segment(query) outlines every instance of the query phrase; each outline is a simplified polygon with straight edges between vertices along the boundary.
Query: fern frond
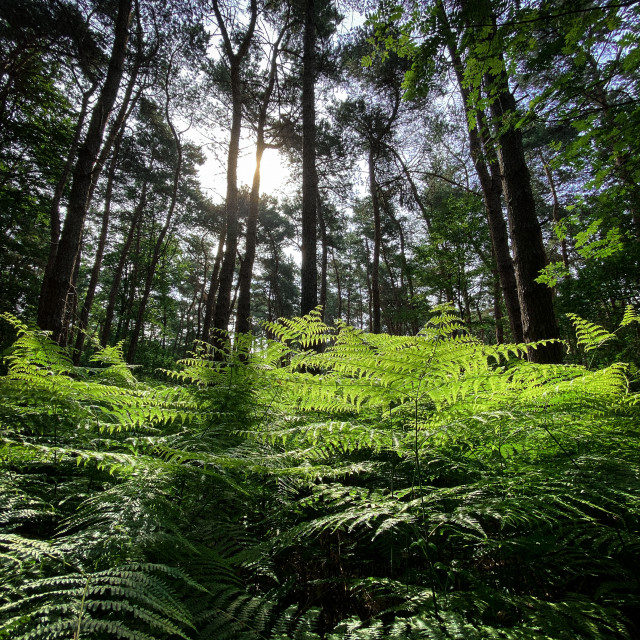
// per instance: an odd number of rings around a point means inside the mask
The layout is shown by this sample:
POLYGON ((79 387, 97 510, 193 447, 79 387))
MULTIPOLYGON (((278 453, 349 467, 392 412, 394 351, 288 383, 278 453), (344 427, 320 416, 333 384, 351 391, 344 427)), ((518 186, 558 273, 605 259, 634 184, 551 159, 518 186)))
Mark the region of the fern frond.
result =
POLYGON ((640 322, 640 317, 637 313, 632 305, 627 305, 624 313, 623 318, 620 324, 620 327, 624 327, 629 325, 635 322, 640 322))
POLYGON ((609 340, 616 337, 599 325, 587 321, 572 313, 568 313, 567 316, 572 322, 575 328, 578 340, 578 345, 583 346, 586 352, 596 349, 609 340))

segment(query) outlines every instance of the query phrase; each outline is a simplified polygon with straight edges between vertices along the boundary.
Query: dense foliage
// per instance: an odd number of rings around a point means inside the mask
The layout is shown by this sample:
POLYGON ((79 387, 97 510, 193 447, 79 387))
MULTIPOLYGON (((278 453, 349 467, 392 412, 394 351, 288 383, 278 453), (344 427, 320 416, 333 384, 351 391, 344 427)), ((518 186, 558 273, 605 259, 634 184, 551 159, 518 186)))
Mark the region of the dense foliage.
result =
MULTIPOLYGON (((267 325, 272 340, 241 338, 220 357, 204 344, 162 383, 138 381, 124 362, 120 345, 98 350, 87 367, 77 367, 47 335, 5 315, 18 336, 6 359, 7 374, 0 379, 0 476, 1 524, 0 637, 9 639, 66 638, 237 638, 250 639, 429 638, 608 639, 638 637, 640 598, 640 472, 637 429, 640 397, 629 389, 629 368, 619 361, 599 370, 583 365, 538 365, 525 360, 526 345, 486 345, 471 336, 449 307, 444 307, 413 337, 366 333, 342 323, 324 325, 318 313, 267 325)), ((588 360, 615 335, 574 315, 578 350, 588 360)), ((632 330, 639 317, 628 307, 619 332, 632 330)))
POLYGON ((640 460, 638 444, 640 340, 640 3, 585 0, 0 0, 0 544, 0 640, 411 639, 623 640, 640 637, 640 460))

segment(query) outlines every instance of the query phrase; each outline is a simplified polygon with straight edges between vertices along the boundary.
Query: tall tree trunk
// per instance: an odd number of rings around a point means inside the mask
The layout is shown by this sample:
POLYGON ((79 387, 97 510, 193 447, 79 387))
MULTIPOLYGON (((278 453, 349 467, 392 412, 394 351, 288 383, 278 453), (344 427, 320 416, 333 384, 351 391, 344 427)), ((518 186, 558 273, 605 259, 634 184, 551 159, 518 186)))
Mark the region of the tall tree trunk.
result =
POLYGON ((236 262, 239 223, 238 218, 238 202, 237 169, 241 128, 242 106, 240 71, 239 64, 232 65, 231 77, 233 100, 231 134, 228 152, 227 168, 226 217, 226 228, 225 249, 220 271, 217 296, 213 316, 213 327, 219 330, 226 331, 229 326, 231 295, 236 262))
POLYGON ((327 282, 328 260, 328 251, 326 225, 321 202, 318 200, 317 208, 321 239, 321 261, 320 284, 320 290, 319 303, 321 307, 323 322, 326 317, 327 293, 327 282))
POLYGON ((522 343, 524 339, 520 306, 514 267, 509 246, 507 227, 502 211, 502 186, 496 158, 487 135, 487 128, 482 113, 478 116, 474 113, 471 102, 471 92, 464 80, 464 65, 457 47, 456 39, 451 29, 442 1, 438 0, 437 4, 448 51, 456 77, 465 112, 470 150, 476 172, 479 180, 499 277, 513 339, 516 343, 522 343), (471 126, 471 120, 475 120, 475 126, 471 126))
POLYGON ((409 306, 412 306, 412 302, 414 295, 414 290, 413 279, 406 257, 406 244, 404 230, 400 220, 394 214, 393 209, 390 205, 387 198, 383 197, 382 202, 386 213, 398 229, 400 244, 400 258, 401 262, 400 281, 400 289, 404 292, 405 284, 405 277, 408 289, 408 298, 409 306))
POLYGON ((497 268, 493 272, 493 278, 494 282, 493 291, 494 313, 496 344, 504 344, 504 336, 503 317, 501 305, 501 289, 498 271, 497 268))
POLYGON ((40 319, 45 317, 45 311, 42 307, 44 300, 44 292, 48 289, 55 264, 59 244, 61 227, 60 214, 60 202, 75 160, 81 135, 88 109, 88 102, 97 87, 95 82, 90 89, 84 92, 80 112, 65 164, 56 184, 52 200, 50 212, 50 242, 48 258, 39 296, 38 323, 42 324, 40 319))
POLYGON ((245 237, 245 255, 241 262, 238 283, 239 288, 236 321, 236 333, 248 333, 251 329, 250 317, 251 313, 251 284, 256 251, 257 237, 257 229, 259 213, 260 177, 261 162, 266 145, 264 133, 269 105, 275 84, 277 68, 277 59, 280 49, 280 43, 288 28, 288 22, 281 31, 272 49, 267 83, 258 114, 256 148, 256 163, 250 195, 245 237))
MULTIPOLYGON (((555 224, 558 225, 560 221, 560 203, 557 194, 552 170, 549 164, 541 153, 540 157, 549 186, 552 198, 552 216, 555 224)), ((566 239, 563 237, 560 242, 562 262, 564 267, 568 270, 569 264, 567 245, 566 239)))
POLYGON ((205 309, 205 314, 202 327, 202 331, 199 336, 203 342, 209 342, 210 338, 211 325, 215 306, 215 299, 218 289, 220 269, 224 253, 224 242, 226 235, 226 221, 220 231, 216 255, 209 284, 209 291, 206 302, 205 309))
POLYGON ((133 315, 134 304, 136 297, 137 284, 139 281, 139 275, 141 260, 142 220, 139 220, 135 230, 135 255, 131 265, 131 273, 127 275, 128 280, 125 284, 128 291, 121 307, 116 334, 116 342, 129 335, 129 329, 133 315))
MULTIPOLYGON (((105 314, 105 318, 101 333, 100 340, 101 346, 105 347, 109 342, 117 297, 120 287, 125 266, 134 237, 147 202, 148 184, 148 180, 146 176, 141 189, 140 199, 134 210, 130 226, 123 246, 121 250, 118 262, 114 271, 112 284, 110 290, 105 314)), ((153 155, 152 157, 150 168, 153 168, 153 155)))
POLYGON ((518 343, 525 342, 520 302, 514 264, 510 249, 507 225, 502 210, 502 177, 496 154, 490 139, 488 126, 484 113, 480 112, 478 125, 480 136, 474 131, 470 131, 469 136, 472 153, 477 154, 477 162, 474 155, 474 163, 482 186, 483 196, 495 261, 513 340, 518 343), (484 158, 486 157, 488 161, 488 170, 484 158))
MULTIPOLYGON (((372 258, 368 240, 366 236, 365 237, 366 260, 367 268, 366 272, 368 299, 368 317, 369 315, 368 331, 374 333, 373 328, 373 316, 374 314, 372 278, 372 258)), ((378 315, 378 321, 380 324, 380 319, 378 315)))
MULTIPOLYGON (((515 127, 516 100, 509 86, 499 34, 496 25, 496 17, 489 0, 475 0, 472 9, 491 26, 481 42, 481 55, 490 57, 491 61, 484 76, 485 88, 491 99, 490 110, 496 133, 498 157, 511 234, 514 265, 525 343, 549 340, 556 341, 528 351, 529 360, 540 363, 560 363, 563 358, 563 348, 559 340, 559 331, 553 307, 552 292, 547 286, 536 282, 539 273, 547 265, 547 260, 540 225, 537 216, 530 175, 524 153, 521 130, 515 127)), ((462 0, 464 10, 472 6, 470 0, 462 0)), ((470 31, 475 27, 468 23, 466 28, 470 31)))
POLYGON ((170 112, 170 104, 169 87, 171 68, 168 69, 165 90, 166 101, 165 106, 165 117, 173 138, 176 150, 176 163, 174 169, 173 181, 170 202, 164 224, 155 243, 151 261, 145 282, 143 293, 139 303, 136 321, 130 340, 127 355, 127 362, 133 363, 139 340, 144 324, 144 315, 150 294, 155 274, 165 243, 165 239, 171 224, 177 203, 179 182, 182 174, 183 158, 182 142, 172 122, 170 112))
MULTIPOLYGON (((225 251, 220 271, 218 291, 213 317, 213 328, 222 331, 228 330, 231 307, 231 297, 238 242, 238 202, 237 169, 241 129, 243 90, 241 75, 241 65, 248 52, 253 35, 258 12, 256 0, 251 0, 251 11, 249 28, 243 37, 237 52, 234 52, 231 39, 218 6, 218 0, 212 0, 217 22, 223 38, 224 49, 229 62, 230 86, 232 101, 232 117, 227 166, 226 219, 226 232, 225 251)), ((216 335, 218 346, 223 346, 216 335)))
POLYGON ((373 251, 371 267, 371 310, 372 318, 371 327, 372 333, 381 333, 381 310, 379 270, 381 243, 381 220, 378 187, 375 176, 375 153, 372 144, 368 154, 369 185, 372 202, 374 230, 373 245, 373 251))
POLYGON ((122 100, 120 107, 110 126, 93 170, 93 177, 87 200, 87 208, 92 201, 94 192, 98 182, 99 177, 112 149, 118 140, 121 139, 125 126, 129 120, 129 118, 142 94, 142 87, 139 88, 134 96, 133 93, 139 72, 141 61, 139 56, 129 78, 122 100))
POLYGON ((258 134, 258 139, 256 147, 256 164, 249 201, 249 209, 247 218, 245 239, 245 255, 241 262, 238 280, 239 293, 236 320, 236 333, 249 333, 251 329, 251 286, 253 267, 255 259, 257 239, 257 228, 259 212, 260 168, 265 147, 262 129, 258 134))
POLYGON ((127 47, 132 0, 119 0, 114 32, 115 36, 105 81, 93 111, 85 139, 79 150, 74 170, 66 216, 55 261, 47 287, 43 291, 40 306, 42 313, 38 320, 41 327, 52 331, 54 339, 63 342, 67 301, 76 262, 79 257, 80 244, 86 216, 88 195, 94 178, 94 166, 98 157, 106 124, 116 99, 122 76, 127 47))
POLYGON ((301 241, 301 315, 306 315, 318 305, 317 281, 317 197, 318 183, 316 167, 316 132, 315 109, 316 55, 316 13, 315 0, 305 0, 304 27, 302 106, 302 127, 303 149, 302 178, 302 218, 301 241))
POLYGON ((196 327, 195 334, 197 340, 202 334, 203 308, 204 306, 206 309, 206 296, 207 298, 206 288, 209 269, 208 255, 203 241, 202 247, 204 258, 203 278, 202 285, 200 288, 199 297, 196 309, 196 321, 195 323, 196 327))
MULTIPOLYGON (((393 335, 402 335, 402 320, 398 317, 398 313, 392 313, 401 311, 401 288, 397 285, 389 259, 385 244, 381 242, 381 253, 389 278, 390 299, 387 297, 387 305, 385 303, 387 331, 393 335)), ((402 275, 402 270, 399 271, 402 275)))
MULTIPOLYGON (((500 128, 498 136, 498 155, 511 231, 515 272, 522 318, 523 331, 525 342, 553 339, 559 340, 559 331, 553 306, 551 289, 535 280, 547 263, 540 225, 537 216, 529 171, 525 159, 521 131, 512 126, 504 128, 516 109, 515 99, 509 88, 506 75, 504 71, 490 78, 495 84, 497 95, 491 106, 491 113, 500 128)), ((528 357, 535 363, 561 363, 563 358, 562 343, 554 342, 531 350, 528 357)))
MULTIPOLYGON (((60 338, 60 342, 65 345, 72 338, 73 332, 73 325, 77 315, 78 295, 76 284, 78 280, 80 268, 80 260, 76 258, 72 275, 72 285, 70 288, 67 299, 67 305, 65 308, 65 316, 63 324, 64 330, 60 338)), ((80 243, 78 249, 78 256, 81 254, 84 237, 84 233, 80 239, 80 243)))
POLYGON ((106 189, 104 199, 104 206, 99 239, 93 266, 87 291, 79 319, 73 357, 74 364, 79 364, 80 358, 84 345, 89 317, 95 294, 101 269, 103 256, 106 243, 110 217, 113 188, 118 160, 120 136, 114 146, 114 152, 109 165, 106 189))
POLYGON ((342 314, 342 291, 340 274, 338 266, 335 255, 335 252, 332 247, 332 262, 336 279, 338 307, 337 312, 337 318, 341 320, 342 314))
MULTIPOLYGON (((384 146, 393 154, 405 176, 409 185, 414 201, 421 213, 426 225, 428 233, 432 235, 432 224, 431 217, 424 203, 421 198, 417 187, 409 169, 406 163, 397 151, 389 144, 384 146)), ((444 260, 438 257, 437 260, 439 273, 443 282, 448 279, 448 269, 444 260)), ((450 301, 453 299, 449 285, 445 285, 447 300, 450 301)), ((407 270, 411 298, 413 298, 413 287, 412 280, 409 275, 409 271, 407 270)), ((449 253, 448 249, 443 243, 437 246, 444 252, 449 253)), ((397 223, 400 230, 401 226, 397 223)))

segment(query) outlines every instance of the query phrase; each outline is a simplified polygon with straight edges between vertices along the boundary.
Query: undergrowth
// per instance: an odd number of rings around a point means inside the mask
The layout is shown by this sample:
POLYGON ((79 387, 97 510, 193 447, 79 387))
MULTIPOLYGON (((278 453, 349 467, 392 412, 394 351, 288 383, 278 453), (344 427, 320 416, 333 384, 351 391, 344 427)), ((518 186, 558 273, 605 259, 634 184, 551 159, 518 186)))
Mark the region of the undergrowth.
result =
MULTIPOLYGON (((0 379, 0 639, 60 638, 319 639, 331 640, 377 638, 585 640, 639 638, 640 538, 639 396, 629 391, 627 366, 619 362, 598 370, 576 365, 536 365, 525 360, 529 345, 486 346, 466 334, 454 313, 444 306, 416 337, 367 334, 344 325, 326 326, 317 314, 267 325, 270 341, 241 337, 222 357, 204 344, 160 385, 138 382, 124 362, 119 346, 96 353, 90 367, 77 367, 47 335, 5 315, 19 335, 6 360, 8 374, 0 379)), ((578 343, 586 355, 614 334, 574 316, 578 343)), ((638 322, 629 308, 624 323, 638 322)))

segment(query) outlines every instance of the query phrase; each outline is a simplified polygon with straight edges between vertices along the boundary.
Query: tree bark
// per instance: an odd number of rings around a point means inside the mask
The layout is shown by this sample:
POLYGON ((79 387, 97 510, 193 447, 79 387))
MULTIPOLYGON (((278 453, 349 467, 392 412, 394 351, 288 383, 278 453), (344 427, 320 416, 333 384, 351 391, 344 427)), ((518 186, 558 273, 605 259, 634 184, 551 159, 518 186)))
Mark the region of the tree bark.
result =
MULTIPOLYGON (((552 216, 555 224, 558 225, 560 221, 560 203, 557 194, 552 169, 541 153, 540 157, 549 186, 552 198, 552 216)), ((566 238, 563 237, 560 242, 562 262, 564 267, 568 270, 569 262, 566 238)))
MULTIPOLYGON (((213 317, 213 328, 223 332, 228 330, 231 308, 231 297, 238 242, 238 202, 237 169, 241 128, 243 96, 242 91, 241 65, 249 50, 255 27, 257 16, 257 0, 251 0, 251 11, 249 27, 235 53, 231 39, 218 6, 218 0, 212 0, 217 22, 222 34, 225 53, 229 62, 230 84, 232 103, 232 117, 229 146, 228 150, 226 208, 226 232, 225 251, 220 271, 218 291, 213 317)), ((216 335, 215 340, 219 347, 224 346, 216 335)))
POLYGON ((301 315, 306 315, 318 305, 317 276, 317 213, 318 183, 316 165, 315 85, 316 79, 316 13, 315 0, 305 0, 304 29, 302 105, 302 126, 303 148, 302 181, 301 273, 301 315))
MULTIPOLYGON (((539 363, 561 363, 564 356, 553 306, 551 289, 534 281, 547 263, 541 229, 537 216, 530 175, 524 153, 521 130, 515 127, 513 122, 516 111, 516 100, 509 86, 499 34, 496 25, 496 17, 489 0, 476 0, 473 4, 474 11, 493 26, 483 38, 481 55, 490 57, 491 61, 483 78, 488 96, 497 145, 498 158, 509 222, 515 274, 521 313, 524 340, 526 343, 548 340, 555 341, 529 350, 528 356, 531 361, 539 363)), ((463 10, 472 6, 469 0, 462 0, 463 10)), ((469 31, 474 28, 468 22, 466 26, 469 31)))
POLYGON ((251 284, 256 251, 258 218, 259 218, 260 184, 261 176, 260 171, 263 154, 267 146, 264 135, 269 105, 275 84, 277 68, 277 59, 280 48, 280 43, 288 27, 288 22, 280 33, 274 45, 271 54, 268 78, 258 116, 256 143, 256 163, 250 196, 245 236, 245 255, 241 262, 238 283, 239 288, 236 321, 236 333, 248 333, 251 329, 251 284))
POLYGON ((43 310, 38 322, 42 328, 51 331, 54 339, 64 344, 67 299, 73 280, 73 274, 80 247, 88 203, 88 197, 94 177, 94 167, 99 154, 105 128, 116 98, 122 77, 128 41, 132 0, 119 0, 114 32, 115 35, 105 81, 93 111, 85 139, 79 150, 74 170, 66 216, 55 261, 48 284, 44 289, 39 307, 43 310))
POLYGON ((174 141, 176 152, 176 163, 174 169, 173 181, 170 202, 164 224, 156 241, 150 265, 148 270, 142 297, 139 302, 137 316, 133 331, 131 336, 127 353, 127 362, 133 363, 139 340, 144 324, 144 315, 150 294, 155 274, 165 242, 166 237, 172 221, 177 202, 179 184, 182 173, 183 159, 182 143, 173 123, 170 114, 169 78, 171 69, 168 69, 165 87, 166 102, 165 107, 165 117, 174 141))
POLYGON ((371 312, 372 316, 371 327, 372 333, 381 333, 381 315, 380 282, 379 273, 381 242, 381 220, 378 187, 375 177, 375 155, 373 147, 371 145, 368 156, 369 185, 372 202, 374 230, 371 270, 371 312))
POLYGON ((209 292, 207 298, 205 309, 205 315, 203 320, 202 331, 199 337, 205 342, 209 342, 210 338, 211 325, 215 306, 215 299, 218 288, 220 269, 224 253, 224 242, 226 235, 226 221, 220 231, 218 242, 218 246, 209 285, 209 292))
POLYGON ((535 280, 547 263, 547 259, 531 185, 531 180, 523 149, 521 131, 508 123, 516 110, 516 101, 509 88, 506 74, 503 70, 487 78, 496 94, 491 106, 491 114, 499 130, 497 135, 498 145, 498 156, 511 233, 514 265, 522 319, 524 339, 526 343, 552 339, 557 341, 529 351, 529 360, 539 363, 562 363, 563 349, 559 339, 559 331, 553 306, 551 289, 535 280))
POLYGON ((321 202, 319 200, 317 206, 318 220, 320 229, 321 251, 320 291, 319 300, 319 305, 321 306, 322 320, 324 321, 326 317, 327 293, 328 250, 326 226, 326 222, 324 218, 321 202))
POLYGON ((503 317, 501 305, 501 287, 498 272, 496 268, 493 272, 493 278, 494 282, 493 291, 494 313, 496 344, 504 344, 504 336, 503 317))
MULTIPOLYGON (((148 189, 148 179, 145 177, 141 190, 140 200, 134 210, 130 226, 115 269, 105 314, 105 318, 100 337, 100 343, 102 347, 106 347, 109 342, 116 302, 126 262, 135 234, 136 229, 146 206, 148 189)), ((150 169, 153 167, 153 157, 152 157, 150 169)))
MULTIPOLYGON (((332 248, 332 262, 336 279, 337 293, 338 302, 337 317, 340 320, 342 316, 342 290, 340 274, 338 266, 335 255, 335 252, 332 248)), ((346 321, 349 322, 349 320, 346 321)))
POLYGON ((110 218, 113 188, 118 160, 120 136, 114 146, 114 152, 109 165, 100 234, 89 283, 79 318, 73 357, 74 364, 78 365, 84 345, 90 312, 92 307, 99 278, 106 241, 110 218))
POLYGON ((524 340, 521 313, 514 267, 509 246, 507 227, 502 211, 502 191, 501 178, 495 154, 491 152, 490 142, 487 138, 487 128, 481 113, 479 119, 474 113, 471 102, 471 92, 464 80, 464 66, 442 1, 438 0, 437 4, 448 51, 456 77, 467 121, 467 129, 471 155, 480 184, 501 288, 514 341, 521 344, 524 340), (471 127, 470 118, 476 119, 476 126, 471 127))
POLYGON ((80 112, 64 168, 56 184, 52 200, 50 212, 50 243, 47 263, 40 292, 38 314, 38 323, 41 327, 47 312, 43 309, 44 293, 48 289, 55 266, 59 243, 61 227, 60 212, 60 202, 75 160, 78 147, 88 108, 88 103, 91 96, 95 91, 98 85, 94 83, 88 91, 84 92, 80 112))
POLYGON ((513 340, 519 344, 525 340, 522 319, 522 315, 514 264, 510 249, 507 225, 502 210, 502 179, 498 161, 489 138, 488 126, 481 112, 479 126, 481 133, 480 137, 475 131, 470 131, 469 138, 477 173, 482 186, 483 197, 497 271, 513 340), (486 163, 484 157, 488 162, 488 170, 486 163), (482 150, 484 146, 484 155, 482 150))

